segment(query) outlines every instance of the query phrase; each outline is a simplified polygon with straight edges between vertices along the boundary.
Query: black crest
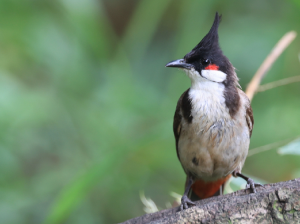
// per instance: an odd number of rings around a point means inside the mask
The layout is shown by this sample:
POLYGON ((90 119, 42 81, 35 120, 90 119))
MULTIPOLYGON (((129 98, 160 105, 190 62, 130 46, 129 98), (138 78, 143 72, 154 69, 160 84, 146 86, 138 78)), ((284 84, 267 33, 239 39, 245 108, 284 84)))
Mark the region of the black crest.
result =
POLYGON ((224 56, 219 44, 218 28, 221 20, 221 16, 217 12, 212 26, 210 30, 202 40, 192 50, 192 51, 185 55, 184 60, 189 63, 192 64, 195 69, 200 73, 204 67, 199 59, 203 60, 208 59, 211 63, 216 64, 219 68, 219 70, 227 74, 227 78, 223 83, 225 87, 224 93, 226 106, 228 107, 230 115, 234 116, 238 110, 240 103, 240 98, 236 86, 239 86, 237 77, 233 67, 228 58, 224 56))
POLYGON ((199 44, 195 45, 197 46, 193 48, 191 52, 188 53, 185 57, 185 58, 190 59, 196 57, 201 54, 202 55, 221 54, 222 54, 222 52, 219 45, 219 41, 218 30, 219 24, 221 20, 221 14, 220 17, 217 11, 215 17, 212 27, 206 36, 201 40, 199 44))

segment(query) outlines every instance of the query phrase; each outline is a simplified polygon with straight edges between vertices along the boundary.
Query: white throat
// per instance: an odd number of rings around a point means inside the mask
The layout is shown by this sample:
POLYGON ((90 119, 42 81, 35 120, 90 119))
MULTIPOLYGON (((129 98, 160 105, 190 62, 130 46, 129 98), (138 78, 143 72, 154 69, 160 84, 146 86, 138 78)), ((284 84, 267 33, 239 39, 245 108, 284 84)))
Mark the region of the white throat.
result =
POLYGON ((201 77, 197 71, 193 69, 189 70, 186 70, 187 74, 191 80, 191 87, 189 92, 189 96, 192 104, 192 117, 203 117, 203 115, 210 120, 218 120, 222 118, 226 118, 229 114, 228 110, 225 104, 224 91, 225 85, 222 83, 211 81, 205 78, 201 77))

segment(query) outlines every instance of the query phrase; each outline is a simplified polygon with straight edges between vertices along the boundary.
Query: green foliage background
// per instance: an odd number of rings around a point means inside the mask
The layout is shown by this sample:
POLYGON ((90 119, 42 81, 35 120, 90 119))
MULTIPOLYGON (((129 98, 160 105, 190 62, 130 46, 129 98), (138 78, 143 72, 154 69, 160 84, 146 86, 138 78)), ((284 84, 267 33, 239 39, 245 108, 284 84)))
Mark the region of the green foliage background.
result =
MULTIPOLYGON (((176 155, 172 129, 172 120, 177 101, 182 92, 190 86, 189 80, 182 72, 164 67, 167 62, 182 57, 196 45, 209 30, 216 11, 224 15, 219 31, 222 49, 237 69, 241 85, 244 89, 259 66, 278 40, 288 31, 294 30, 300 33, 300 1, 266 0, 201 1, 190 0, 44 0, 0 0, 0 203, 0 223, 12 224, 59 223, 116 223, 144 214, 139 195, 141 190, 161 208, 165 208, 165 202, 174 200, 169 194, 170 190, 182 194, 185 176, 176 155)), ((298 136, 300 132, 300 83, 294 83, 257 94, 254 98, 252 105, 254 112, 255 124, 250 149, 298 136)), ((245 173, 269 182, 283 181, 300 176, 300 157, 293 155, 278 155, 275 149, 249 157, 243 169, 245 173)), ((279 58, 262 82, 266 83, 300 74, 299 54, 300 50, 300 37, 298 37, 279 58)))

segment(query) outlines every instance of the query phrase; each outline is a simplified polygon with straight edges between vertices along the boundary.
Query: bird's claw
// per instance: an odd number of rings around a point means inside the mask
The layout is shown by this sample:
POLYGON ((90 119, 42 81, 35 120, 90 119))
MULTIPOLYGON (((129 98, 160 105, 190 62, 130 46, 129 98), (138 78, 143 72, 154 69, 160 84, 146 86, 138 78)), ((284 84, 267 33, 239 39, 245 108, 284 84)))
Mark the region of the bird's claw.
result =
POLYGON ((183 195, 181 199, 181 203, 180 208, 181 212, 183 209, 187 209, 190 207, 187 205, 193 205, 191 206, 197 205, 189 199, 186 195, 183 195))
POLYGON ((256 183, 252 180, 254 179, 249 178, 247 181, 246 189, 250 189, 249 188, 254 192, 252 193, 256 193, 256 188, 254 187, 258 186, 263 187, 263 185, 259 183, 256 183))

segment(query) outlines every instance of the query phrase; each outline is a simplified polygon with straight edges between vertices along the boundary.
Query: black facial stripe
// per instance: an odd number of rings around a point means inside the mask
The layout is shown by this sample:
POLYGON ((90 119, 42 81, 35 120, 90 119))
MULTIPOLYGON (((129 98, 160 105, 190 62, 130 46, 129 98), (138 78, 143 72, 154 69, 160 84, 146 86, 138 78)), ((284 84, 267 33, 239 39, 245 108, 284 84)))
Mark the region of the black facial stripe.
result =
POLYGON ((183 117, 189 122, 187 123, 191 123, 193 119, 193 115, 192 117, 191 112, 192 106, 191 101, 189 97, 189 88, 188 90, 183 97, 182 101, 182 105, 181 108, 183 113, 183 117))
MULTIPOLYGON (((217 82, 209 79, 203 76, 201 71, 202 71, 201 69, 200 73, 198 70, 199 75, 203 78, 209 81, 217 83, 221 83, 225 84, 226 80, 225 80, 222 82, 217 82)), ((225 74, 226 74, 226 73, 225 72, 225 74)))

